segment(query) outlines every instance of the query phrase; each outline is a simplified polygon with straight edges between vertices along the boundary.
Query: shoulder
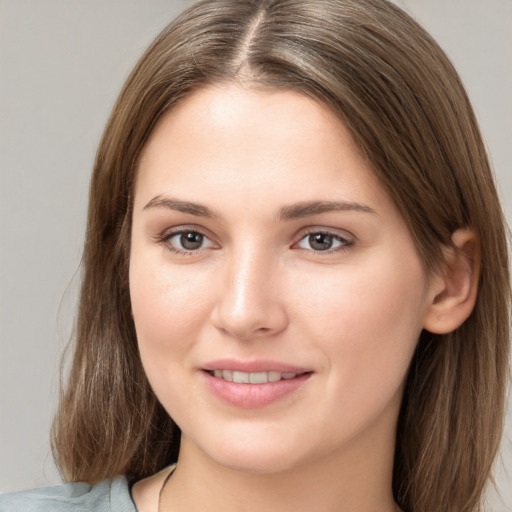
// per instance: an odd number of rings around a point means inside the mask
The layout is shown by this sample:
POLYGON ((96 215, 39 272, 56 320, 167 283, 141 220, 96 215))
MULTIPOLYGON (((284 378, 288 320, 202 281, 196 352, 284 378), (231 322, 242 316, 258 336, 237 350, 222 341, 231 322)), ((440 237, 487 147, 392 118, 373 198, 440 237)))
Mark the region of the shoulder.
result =
POLYGON ((94 485, 83 483, 73 483, 57 486, 10 493, 0 495, 0 512, 108 512, 137 512, 131 498, 128 484, 124 476, 111 480, 106 480, 94 485))
POLYGON ((132 488, 132 493, 133 499, 136 504, 141 510, 150 511, 158 511, 159 505, 158 503, 160 494, 163 487, 176 468, 175 464, 172 465, 149 477, 135 483, 132 488))

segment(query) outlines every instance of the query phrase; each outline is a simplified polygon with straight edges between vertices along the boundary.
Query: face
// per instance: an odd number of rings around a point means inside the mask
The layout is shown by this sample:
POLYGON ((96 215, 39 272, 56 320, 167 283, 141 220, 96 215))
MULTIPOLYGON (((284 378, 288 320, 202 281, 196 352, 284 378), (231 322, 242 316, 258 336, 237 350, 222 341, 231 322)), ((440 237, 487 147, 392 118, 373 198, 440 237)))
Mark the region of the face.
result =
POLYGON ((326 107, 295 91, 258 91, 233 85, 199 90, 160 119, 142 154, 135 193, 130 264, 130 289, 133 313, 142 361, 155 394, 182 430, 182 444, 226 467, 247 471, 274 472, 346 454, 349 450, 376 450, 376 443, 391 445, 405 377, 431 298, 423 268, 406 225, 389 196, 376 179, 345 127, 326 107))

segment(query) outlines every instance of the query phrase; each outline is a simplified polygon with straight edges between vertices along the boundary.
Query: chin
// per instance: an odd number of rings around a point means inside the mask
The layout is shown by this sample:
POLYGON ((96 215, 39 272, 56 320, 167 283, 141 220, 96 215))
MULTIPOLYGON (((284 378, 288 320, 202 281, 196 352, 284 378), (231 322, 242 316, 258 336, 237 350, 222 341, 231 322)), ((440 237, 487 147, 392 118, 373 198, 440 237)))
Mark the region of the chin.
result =
POLYGON ((281 453, 263 453, 260 451, 247 451, 249 450, 237 451, 233 451, 228 454, 214 454, 216 463, 233 471, 250 474, 261 475, 268 474, 283 473, 300 465, 300 461, 295 457, 285 456, 281 453))
POLYGON ((212 435, 210 443, 203 433, 200 444, 194 444, 190 449, 199 451, 216 464, 234 471, 252 474, 268 474, 284 472, 310 462, 314 455, 303 451, 305 444, 304 440, 293 439, 289 432, 285 435, 262 435, 261 429, 259 433, 246 431, 244 436, 240 431, 237 435, 230 435, 230 432, 224 432, 224 435, 212 435))

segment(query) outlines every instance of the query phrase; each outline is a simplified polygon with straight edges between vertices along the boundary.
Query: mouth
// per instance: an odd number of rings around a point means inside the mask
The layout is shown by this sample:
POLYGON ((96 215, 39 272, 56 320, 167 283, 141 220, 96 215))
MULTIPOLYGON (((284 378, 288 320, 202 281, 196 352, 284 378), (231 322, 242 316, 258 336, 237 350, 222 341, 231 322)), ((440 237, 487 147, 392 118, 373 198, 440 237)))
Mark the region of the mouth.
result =
POLYGON ((302 388, 306 386, 314 372, 307 369, 274 362, 235 362, 226 360, 222 362, 218 361, 207 365, 201 369, 202 380, 210 392, 218 399, 230 406, 247 409, 258 409, 283 400, 288 396, 301 392, 302 388))
POLYGON ((272 383, 284 380, 290 380, 312 372, 286 372, 272 371, 250 372, 231 370, 226 370, 216 369, 214 370, 204 370, 211 376, 228 382, 232 382, 240 384, 261 384, 272 383))

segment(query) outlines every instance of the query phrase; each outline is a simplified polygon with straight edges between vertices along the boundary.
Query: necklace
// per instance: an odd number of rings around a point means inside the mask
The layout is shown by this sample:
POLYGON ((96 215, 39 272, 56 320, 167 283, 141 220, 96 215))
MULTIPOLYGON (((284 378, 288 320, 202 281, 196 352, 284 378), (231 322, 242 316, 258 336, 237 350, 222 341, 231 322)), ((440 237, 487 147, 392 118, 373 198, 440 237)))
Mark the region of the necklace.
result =
POLYGON ((170 478, 174 472, 175 468, 176 468, 176 464, 174 464, 171 468, 171 469, 169 473, 164 480, 164 481, 160 489, 158 499, 158 511, 156 512, 161 512, 161 504, 163 492, 166 485, 170 479, 170 478))
MULTIPOLYGON (((170 479, 176 467, 175 463, 171 468, 170 472, 169 473, 166 477, 161 487, 159 492, 158 503, 158 511, 156 512, 161 512, 161 504, 163 492, 165 488, 166 485, 170 479)), ((394 504, 395 512, 402 512, 396 503, 394 504)))

